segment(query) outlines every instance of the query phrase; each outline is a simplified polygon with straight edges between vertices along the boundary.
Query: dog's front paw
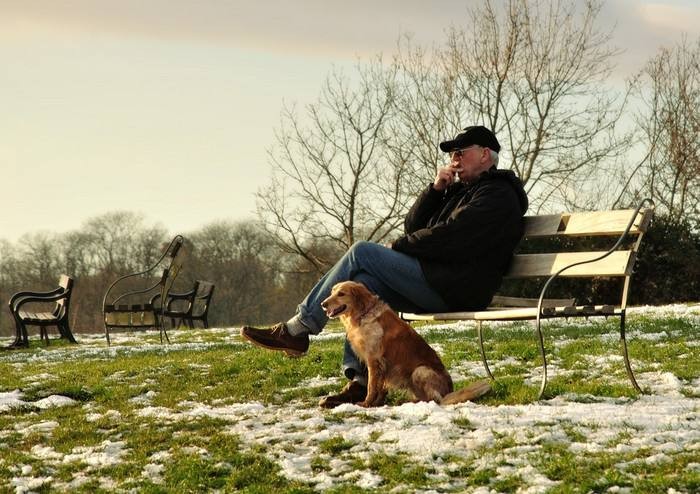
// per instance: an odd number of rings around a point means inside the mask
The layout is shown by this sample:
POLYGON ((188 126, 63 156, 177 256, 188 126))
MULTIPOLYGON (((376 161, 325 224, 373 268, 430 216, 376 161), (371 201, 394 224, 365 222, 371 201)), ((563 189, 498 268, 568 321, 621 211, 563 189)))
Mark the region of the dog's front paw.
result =
POLYGON ((380 407, 384 405, 384 400, 377 400, 369 401, 365 400, 365 401, 357 403, 355 403, 359 406, 367 408, 380 407))

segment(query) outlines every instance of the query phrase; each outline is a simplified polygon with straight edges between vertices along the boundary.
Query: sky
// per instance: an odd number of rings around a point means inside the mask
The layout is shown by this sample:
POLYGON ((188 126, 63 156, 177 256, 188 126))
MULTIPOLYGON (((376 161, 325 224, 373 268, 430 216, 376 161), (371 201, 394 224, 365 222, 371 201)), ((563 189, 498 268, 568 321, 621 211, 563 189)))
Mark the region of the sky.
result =
MULTIPOLYGON (((125 210, 143 213, 148 224, 159 223, 171 233, 190 233, 213 221, 255 219, 255 193, 269 181, 271 173, 268 157, 284 104, 302 106, 314 101, 327 74, 334 68, 351 68, 356 62, 380 53, 390 55, 400 34, 412 34, 416 43, 440 45, 447 27, 465 18, 469 0, 356 0, 350 3, 331 0, 207 0, 0 0, 0 239, 17 242, 23 234, 43 231, 60 233, 80 228, 86 220, 111 211, 125 210)), ((614 45, 624 50, 617 70, 624 76, 635 71, 662 46, 673 46, 685 32, 692 41, 700 35, 700 2, 693 0, 607 0, 600 17, 601 28, 614 29, 614 45)))

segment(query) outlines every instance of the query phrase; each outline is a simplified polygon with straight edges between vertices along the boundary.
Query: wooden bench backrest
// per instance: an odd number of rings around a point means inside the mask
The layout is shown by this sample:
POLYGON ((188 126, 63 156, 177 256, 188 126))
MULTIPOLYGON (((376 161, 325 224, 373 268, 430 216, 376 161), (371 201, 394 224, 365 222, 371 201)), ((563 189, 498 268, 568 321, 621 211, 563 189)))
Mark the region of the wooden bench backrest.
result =
POLYGON ((164 270, 161 282, 161 295, 163 301, 167 300, 167 295, 171 289, 182 268, 184 261, 184 250, 183 245, 184 239, 180 236, 176 236, 172 243, 168 252, 168 265, 164 270))
POLYGON ((64 274, 61 274, 59 279, 59 283, 58 285, 66 290, 66 291, 71 289, 73 284, 73 279, 68 276, 64 274))
POLYGON ((70 300, 71 293, 74 282, 72 278, 64 274, 61 274, 59 280, 59 287, 63 288, 66 295, 66 297, 59 299, 56 303, 55 307, 54 312, 57 316, 62 317, 69 308, 70 300))
POLYGON ((193 314, 199 316, 208 311, 209 306, 215 286, 215 284, 207 281, 197 280, 197 284, 193 304, 193 314))
MULTIPOLYGON (((619 236, 624 232, 635 210, 615 210, 611 211, 601 211, 535 216, 526 216, 524 238, 531 238, 553 236, 619 236)), ((640 211, 629 233, 634 235, 645 232, 648 227, 652 214, 652 210, 647 208, 640 211)))
MULTIPOLYGON (((615 210, 525 217, 525 229, 524 238, 600 236, 608 236, 613 237, 611 244, 624 232, 636 210, 615 210)), ((550 276, 570 264, 602 257, 605 251, 594 252, 564 252, 515 255, 506 277, 511 278, 521 278, 550 276)), ((560 274, 564 277, 621 277, 631 275, 636 257, 636 243, 633 248, 626 250, 618 250, 601 260, 573 267, 560 274)), ((630 236, 639 236, 645 232, 650 222, 653 210, 648 208, 639 212, 629 232, 630 236)))

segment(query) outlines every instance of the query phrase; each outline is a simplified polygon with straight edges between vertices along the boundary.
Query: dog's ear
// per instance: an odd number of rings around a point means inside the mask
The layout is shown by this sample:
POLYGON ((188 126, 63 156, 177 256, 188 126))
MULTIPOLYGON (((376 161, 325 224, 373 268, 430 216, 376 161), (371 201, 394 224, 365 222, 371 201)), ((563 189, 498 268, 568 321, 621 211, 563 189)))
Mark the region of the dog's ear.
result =
POLYGON ((370 307, 378 298, 378 296, 374 295, 364 284, 360 283, 353 283, 351 292, 353 297, 354 303, 356 307, 356 310, 362 313, 370 307))

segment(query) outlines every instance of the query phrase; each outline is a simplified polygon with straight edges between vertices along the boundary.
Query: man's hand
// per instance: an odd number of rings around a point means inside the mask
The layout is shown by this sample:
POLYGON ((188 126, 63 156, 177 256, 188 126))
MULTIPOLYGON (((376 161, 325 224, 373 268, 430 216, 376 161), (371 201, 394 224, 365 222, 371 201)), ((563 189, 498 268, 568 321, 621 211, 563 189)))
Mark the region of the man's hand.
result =
POLYGON ((455 181, 455 174, 460 171, 459 167, 455 162, 449 165, 438 169, 433 185, 433 189, 438 191, 442 191, 444 190, 455 181))

